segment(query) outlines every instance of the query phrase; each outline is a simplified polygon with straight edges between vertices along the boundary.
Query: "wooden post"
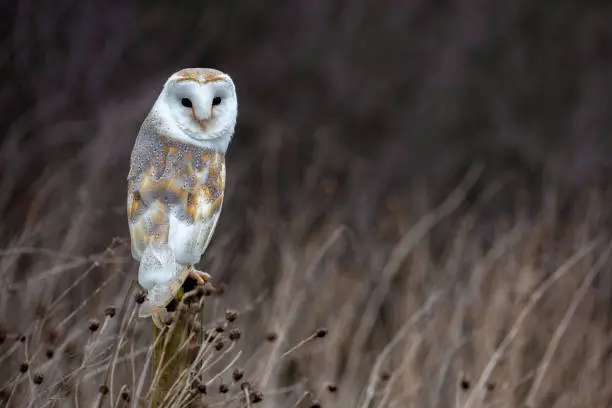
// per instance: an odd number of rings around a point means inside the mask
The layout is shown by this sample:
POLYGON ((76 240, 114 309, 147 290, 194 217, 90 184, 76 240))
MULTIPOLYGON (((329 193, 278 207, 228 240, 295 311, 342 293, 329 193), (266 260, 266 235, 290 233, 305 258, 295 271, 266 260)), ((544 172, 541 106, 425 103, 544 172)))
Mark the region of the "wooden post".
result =
MULTIPOLYGON (((189 337, 191 329, 188 321, 194 317, 191 313, 177 313, 172 323, 167 330, 162 330, 153 324, 153 344, 155 344, 152 355, 152 382, 157 378, 156 384, 152 384, 152 391, 151 408, 159 408, 170 390, 182 373, 190 367, 189 355, 189 348, 185 343, 189 337)), ((196 282, 188 277, 175 297, 174 301, 167 307, 171 311, 177 309, 177 305, 181 305, 183 295, 195 289, 196 282)), ((201 317, 202 309, 195 316, 201 317)), ((200 335, 196 339, 200 344, 200 335)))

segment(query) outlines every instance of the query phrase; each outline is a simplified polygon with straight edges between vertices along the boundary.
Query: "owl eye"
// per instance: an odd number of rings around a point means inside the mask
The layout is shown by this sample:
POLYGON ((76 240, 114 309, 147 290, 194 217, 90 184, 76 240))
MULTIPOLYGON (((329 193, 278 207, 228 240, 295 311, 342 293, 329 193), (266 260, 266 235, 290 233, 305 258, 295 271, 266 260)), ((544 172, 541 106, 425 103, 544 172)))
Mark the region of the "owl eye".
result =
POLYGON ((190 99, 188 98, 183 98, 181 99, 181 103, 184 107, 188 107, 188 108, 192 107, 192 103, 190 99))
POLYGON ((221 98, 219 97, 214 97, 212 101, 212 104, 213 106, 218 105, 221 103, 221 98))

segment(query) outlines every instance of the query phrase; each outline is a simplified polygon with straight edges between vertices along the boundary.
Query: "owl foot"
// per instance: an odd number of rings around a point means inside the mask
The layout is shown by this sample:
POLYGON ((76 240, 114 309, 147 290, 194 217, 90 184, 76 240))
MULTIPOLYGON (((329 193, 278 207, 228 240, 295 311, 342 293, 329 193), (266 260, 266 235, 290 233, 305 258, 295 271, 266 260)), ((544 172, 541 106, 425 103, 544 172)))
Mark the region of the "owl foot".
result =
POLYGON ((188 277, 194 279, 197 283, 201 285, 207 283, 205 282, 209 281, 211 276, 208 273, 196 270, 195 268, 191 267, 188 273, 188 277))

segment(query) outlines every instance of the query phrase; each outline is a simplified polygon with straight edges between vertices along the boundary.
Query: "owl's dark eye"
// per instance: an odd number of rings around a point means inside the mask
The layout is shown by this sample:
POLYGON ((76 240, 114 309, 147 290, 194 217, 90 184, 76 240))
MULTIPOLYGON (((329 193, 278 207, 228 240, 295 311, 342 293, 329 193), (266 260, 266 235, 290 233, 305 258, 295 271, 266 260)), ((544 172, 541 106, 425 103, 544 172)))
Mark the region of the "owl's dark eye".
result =
POLYGON ((181 99, 181 103, 184 107, 188 107, 188 108, 192 107, 192 103, 190 99, 188 98, 183 98, 181 99))
POLYGON ((213 106, 218 105, 221 103, 221 98, 219 97, 215 97, 214 99, 213 97, 212 104, 213 106))

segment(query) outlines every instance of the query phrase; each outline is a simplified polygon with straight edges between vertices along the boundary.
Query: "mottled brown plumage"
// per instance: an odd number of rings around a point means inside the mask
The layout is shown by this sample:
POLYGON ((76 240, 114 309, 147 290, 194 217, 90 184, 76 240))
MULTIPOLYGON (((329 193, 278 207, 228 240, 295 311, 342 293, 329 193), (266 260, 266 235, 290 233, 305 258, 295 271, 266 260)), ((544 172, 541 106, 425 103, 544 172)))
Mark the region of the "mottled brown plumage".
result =
MULTIPOLYGON (((132 240, 132 252, 136 260, 140 260, 143 251, 151 242, 168 243, 169 217, 172 213, 181 221, 189 225, 214 219, 215 223, 222 206, 225 177, 225 169, 224 154, 205 148, 185 143, 144 131, 136 140, 131 160, 133 164, 128 175, 128 221, 134 225, 135 233, 132 240)), ((205 248, 194 248, 194 251, 205 251, 205 248)), ((185 263, 198 262, 186 258, 185 263)), ((213 230, 215 225, 210 226, 213 230)))

